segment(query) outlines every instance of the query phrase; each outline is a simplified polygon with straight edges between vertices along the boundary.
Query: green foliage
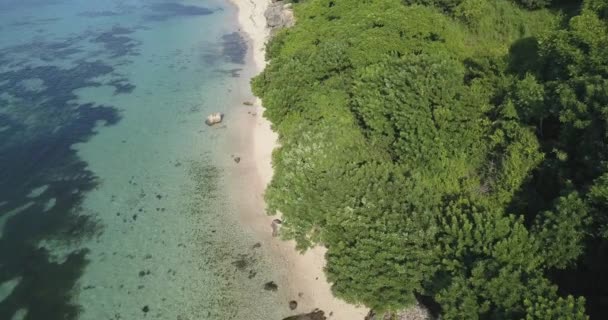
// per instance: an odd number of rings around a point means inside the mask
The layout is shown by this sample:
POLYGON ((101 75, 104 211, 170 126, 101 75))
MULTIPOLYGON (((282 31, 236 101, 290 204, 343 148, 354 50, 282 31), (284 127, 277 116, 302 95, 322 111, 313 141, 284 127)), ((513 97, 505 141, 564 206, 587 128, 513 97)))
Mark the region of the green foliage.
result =
POLYGON ((384 146, 390 150, 392 158, 406 165, 424 163, 428 166, 440 166, 442 170, 465 151, 471 154, 469 160, 476 156, 478 146, 477 142, 482 137, 490 122, 483 118, 484 109, 473 103, 478 96, 463 84, 464 71, 462 65, 453 59, 436 54, 419 54, 393 58, 368 66, 356 75, 352 96, 352 111, 360 120, 372 143, 384 146))
POLYGON ((606 129, 608 122, 608 35, 602 2, 588 1, 582 14, 561 25, 561 14, 547 9, 527 10, 547 6, 549 1, 465 0, 393 0, 355 1, 310 0, 295 5, 296 27, 280 31, 267 46, 268 67, 252 82, 254 93, 262 97, 268 117, 279 134, 281 147, 272 155, 275 173, 265 195, 270 212, 283 214, 282 237, 295 239, 300 250, 323 244, 327 247, 326 272, 335 295, 349 302, 367 305, 382 313, 413 305, 417 293, 438 301, 444 319, 585 319, 584 299, 560 295, 546 275, 555 270, 572 268, 585 252, 588 238, 608 235, 608 190, 606 129))
MULTIPOLYGON (((404 3, 408 5, 415 5, 415 4, 427 6, 433 6, 447 13, 460 12, 461 14, 463 9, 468 10, 478 8, 483 5, 481 0, 409 0, 404 0, 404 3)), ((537 9, 545 7, 551 4, 552 0, 512 0, 519 4, 528 9, 537 9)))
POLYGON ((592 207, 591 212, 593 219, 595 228, 591 232, 598 237, 608 239, 608 169, 606 172, 596 179, 590 189, 588 195, 589 205, 592 207))
POLYGON ((608 18, 608 3, 604 0, 586 0, 584 3, 584 8, 590 11, 592 11, 596 13, 600 18, 604 20, 608 18))
POLYGON ((397 309, 415 302, 413 293, 423 290, 422 284, 426 276, 433 274, 437 264, 435 250, 427 241, 435 231, 424 221, 424 215, 414 211, 404 216, 402 209, 409 201, 403 194, 412 187, 406 178, 396 173, 396 168, 386 164, 368 163, 359 168, 354 177, 343 182, 351 183, 351 195, 355 195, 356 201, 329 215, 324 241, 329 244, 326 269, 329 281, 333 283, 333 291, 347 301, 354 303, 363 303, 379 311, 397 309))
POLYGON ((534 232, 542 245, 543 249, 543 255, 546 260, 546 267, 552 267, 562 269, 572 265, 575 261, 583 252, 583 242, 588 221, 588 209, 582 199, 575 192, 558 199, 554 211, 546 211, 537 216, 534 232))
POLYGON ((528 74, 521 80, 516 82, 511 94, 514 104, 520 109, 519 112, 521 119, 526 122, 531 122, 531 120, 542 119, 546 116, 547 112, 545 109, 544 97, 545 98, 544 86, 538 82, 534 76, 530 74, 528 74))
POLYGON ((550 0, 518 0, 519 3, 525 7, 531 9, 536 9, 545 7, 549 5, 552 1, 550 0))
POLYGON ((528 282, 539 277, 538 268, 544 263, 537 244, 530 236, 520 219, 481 207, 478 207, 469 200, 463 198, 449 203, 438 218, 439 231, 436 236, 442 255, 441 266, 433 283, 438 284, 436 299, 442 306, 445 319, 476 319, 480 317, 499 318, 510 318, 524 311, 522 297, 527 290, 528 282))
POLYGON ((405 3, 409 5, 418 4, 428 6, 433 6, 438 8, 447 12, 452 12, 459 4, 463 2, 463 0, 404 0, 405 3))
POLYGON ((572 320, 586 320, 590 318, 585 315, 585 299, 581 297, 576 298, 570 295, 566 297, 557 297, 555 286, 550 285, 547 281, 531 281, 528 292, 525 296, 524 301, 526 316, 522 319, 529 320, 559 320, 563 319, 572 320))

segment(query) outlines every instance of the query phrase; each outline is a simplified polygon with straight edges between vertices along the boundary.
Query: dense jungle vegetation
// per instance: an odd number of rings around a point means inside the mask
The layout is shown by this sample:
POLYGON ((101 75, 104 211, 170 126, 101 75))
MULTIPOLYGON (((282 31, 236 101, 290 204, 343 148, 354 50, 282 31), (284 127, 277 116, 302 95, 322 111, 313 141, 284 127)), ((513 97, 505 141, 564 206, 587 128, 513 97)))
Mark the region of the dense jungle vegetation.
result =
POLYGON ((335 294, 348 302, 363 304, 381 312, 402 309, 422 299, 446 319, 598 319, 608 312, 608 1, 510 0, 304 0, 295 5, 296 27, 279 31, 267 47, 268 67, 253 82, 254 92, 263 98, 266 113, 280 137, 281 146, 274 154, 275 175, 265 195, 272 214, 280 210, 284 219, 283 236, 297 241, 300 250, 319 244, 328 247, 326 270, 335 294))

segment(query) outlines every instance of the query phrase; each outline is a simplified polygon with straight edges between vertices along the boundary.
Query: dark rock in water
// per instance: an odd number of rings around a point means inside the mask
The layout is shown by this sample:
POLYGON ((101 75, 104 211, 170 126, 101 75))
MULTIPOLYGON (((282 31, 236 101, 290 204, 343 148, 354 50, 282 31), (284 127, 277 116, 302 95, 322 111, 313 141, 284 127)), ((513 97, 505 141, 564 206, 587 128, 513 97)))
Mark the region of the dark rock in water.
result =
POLYGON ((238 163, 236 164, 240 163, 241 159, 240 157, 235 157, 234 159, 235 163, 238 163))
POLYGON ((325 313, 321 310, 314 310, 314 311, 310 313, 297 315, 285 318, 282 320, 325 320, 327 319, 324 314, 325 313))
POLYGON ((149 311, 150 309, 147 305, 143 307, 142 310, 144 313, 150 312, 149 311))
POLYGON ((249 101, 245 101, 244 100, 243 105, 249 106, 253 106, 254 104, 253 102, 249 101))
POLYGON ((278 285, 272 281, 265 283, 264 288, 265 290, 269 291, 273 291, 273 292, 278 290, 278 285))
POLYGON ((296 309, 298 305, 297 301, 293 300, 289 302, 289 306, 290 310, 294 310, 296 309))
POLYGON ((258 242, 251 247, 254 249, 259 248, 263 245, 259 242, 258 242))
POLYGON ((247 255, 242 255, 244 254, 240 255, 239 254, 239 258, 232 262, 232 265, 236 267, 237 269, 242 271, 242 270, 246 269, 249 264, 249 260, 247 255))

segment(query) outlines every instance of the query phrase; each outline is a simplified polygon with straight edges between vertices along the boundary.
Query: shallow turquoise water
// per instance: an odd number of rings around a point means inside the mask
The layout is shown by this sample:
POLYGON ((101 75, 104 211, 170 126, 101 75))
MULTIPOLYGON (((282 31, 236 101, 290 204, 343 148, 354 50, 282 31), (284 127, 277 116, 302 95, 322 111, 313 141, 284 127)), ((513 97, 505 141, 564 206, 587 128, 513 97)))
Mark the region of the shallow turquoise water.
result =
POLYGON ((0 319, 244 319, 275 319, 284 308, 267 308, 279 299, 261 289, 264 282, 273 278, 263 251, 232 219, 230 199, 219 191, 224 173, 216 158, 216 151, 225 141, 225 129, 204 126, 205 115, 217 111, 229 113, 243 99, 236 94, 246 81, 247 67, 246 43, 237 32, 234 9, 223 0, 162 1, 0 0, 0 319))

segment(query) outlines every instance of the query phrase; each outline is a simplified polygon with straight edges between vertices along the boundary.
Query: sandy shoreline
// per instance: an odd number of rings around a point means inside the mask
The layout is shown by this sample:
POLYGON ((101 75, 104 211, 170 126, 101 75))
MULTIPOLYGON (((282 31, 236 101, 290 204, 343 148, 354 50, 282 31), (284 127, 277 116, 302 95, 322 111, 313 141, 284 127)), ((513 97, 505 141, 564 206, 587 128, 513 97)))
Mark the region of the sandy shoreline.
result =
MULTIPOLYGON (((272 176, 271 155, 273 150, 277 145, 277 135, 271 130, 270 123, 262 117, 263 109, 261 101, 257 98, 255 106, 233 115, 233 121, 237 124, 238 130, 231 130, 229 152, 239 155, 242 160, 229 175, 230 192, 235 196, 239 222, 268 250, 271 259, 276 266, 278 274, 282 274, 278 294, 284 298, 286 304, 291 300, 298 301, 298 308, 294 313, 309 312, 316 308, 323 310, 330 319, 351 320, 363 319, 367 313, 367 308, 353 306, 338 299, 333 296, 323 270, 325 248, 318 247, 301 254, 295 250, 295 241, 282 241, 271 236, 270 224, 273 218, 266 215, 263 193, 272 176)), ((238 9, 238 19, 242 31, 248 36, 249 52, 249 63, 255 63, 254 74, 259 73, 266 65, 264 50, 264 45, 269 35, 264 14, 270 0, 230 0, 238 9)))

